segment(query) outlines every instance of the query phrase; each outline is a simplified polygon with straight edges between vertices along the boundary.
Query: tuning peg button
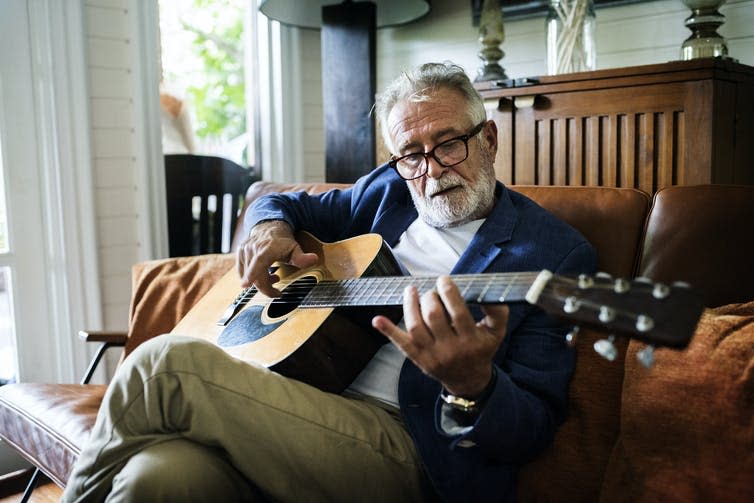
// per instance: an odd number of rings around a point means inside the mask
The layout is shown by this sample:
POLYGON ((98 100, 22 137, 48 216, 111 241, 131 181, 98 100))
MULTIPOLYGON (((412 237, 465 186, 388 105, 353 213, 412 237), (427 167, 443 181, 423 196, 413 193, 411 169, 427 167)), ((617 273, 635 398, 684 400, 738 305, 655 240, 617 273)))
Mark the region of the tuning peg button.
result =
POLYGON ((579 310, 580 304, 576 297, 570 296, 565 299, 563 307, 564 311, 569 314, 574 313, 579 310))
POLYGON ((565 338, 566 344, 571 347, 575 346, 577 342, 580 330, 581 327, 575 326, 566 334, 565 338))
POLYGON ((654 346, 648 345, 637 352, 636 356, 638 360, 645 368, 649 368, 653 366, 654 362, 654 346))
POLYGON ((628 292, 631 288, 631 282, 623 278, 619 278, 615 280, 613 289, 617 293, 623 293, 628 292))
POLYGON ((578 278, 578 285, 580 289, 586 289, 591 288, 594 284, 594 280, 591 276, 584 274, 580 274, 578 278))
POLYGON ((610 323, 615 319, 616 315, 615 310, 607 306, 601 306, 599 312, 598 319, 603 323, 610 323))
POLYGON ((654 328, 654 321, 651 317, 644 315, 639 315, 636 319, 636 327, 638 331, 643 332, 648 332, 654 328))
POLYGON ((613 361, 617 358, 618 353, 617 349, 614 343, 615 337, 611 335, 606 339, 601 339, 595 342, 593 346, 595 351, 604 358, 609 361, 613 361))
POLYGON ((667 297, 670 293, 670 289, 667 285, 660 283, 656 283, 653 288, 652 294, 654 298, 659 299, 663 299, 667 297))

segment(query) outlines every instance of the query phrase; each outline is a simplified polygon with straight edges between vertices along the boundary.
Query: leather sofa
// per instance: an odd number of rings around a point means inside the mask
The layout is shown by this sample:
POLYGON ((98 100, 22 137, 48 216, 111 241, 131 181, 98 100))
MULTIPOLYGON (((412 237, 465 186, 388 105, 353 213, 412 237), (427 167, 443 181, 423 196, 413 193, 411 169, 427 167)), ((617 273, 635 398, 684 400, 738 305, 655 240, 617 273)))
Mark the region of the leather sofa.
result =
MULTIPOLYGON (((635 340, 617 339, 619 355, 615 361, 604 360, 591 349, 594 342, 605 335, 587 330, 582 333, 577 344, 577 369, 571 384, 570 414, 550 447, 521 470, 519 484, 520 501, 745 501, 754 491, 754 303, 754 187, 722 185, 668 187, 651 196, 632 188, 513 186, 581 231, 598 249, 600 270, 625 279, 641 276, 664 282, 687 281, 703 293, 706 308, 689 347, 684 350, 657 349, 654 366, 646 370, 633 358, 642 345, 635 340)), ((106 385, 18 383, 0 387, 0 437, 60 486, 64 486, 72 466, 91 428, 106 385)), ((121 340, 111 334, 93 334, 92 338, 125 345, 124 356, 144 340, 170 330, 219 277, 233 266, 233 255, 207 255, 144 262, 134 265, 130 330, 121 340)), ((278 184, 257 181, 247 191, 246 204, 267 192, 293 190, 317 192, 337 186, 333 184, 278 184)), ((241 220, 232 245, 236 248, 244 236, 241 220)))

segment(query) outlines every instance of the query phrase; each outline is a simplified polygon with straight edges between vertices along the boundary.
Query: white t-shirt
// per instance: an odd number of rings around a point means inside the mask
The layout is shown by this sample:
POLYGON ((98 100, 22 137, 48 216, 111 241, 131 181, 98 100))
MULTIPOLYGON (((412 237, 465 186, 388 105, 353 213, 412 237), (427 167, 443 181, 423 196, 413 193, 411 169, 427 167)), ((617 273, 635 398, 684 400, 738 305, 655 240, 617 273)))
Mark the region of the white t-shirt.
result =
MULTIPOLYGON (((445 229, 431 227, 419 218, 412 223, 401 237, 392 252, 412 276, 424 275, 437 276, 449 274, 484 221, 483 219, 475 220, 459 226, 445 229)), ((396 345, 390 342, 382 346, 346 391, 370 396, 398 408, 398 379, 405 357, 396 345)), ((399 325, 404 328, 402 321, 399 325)))

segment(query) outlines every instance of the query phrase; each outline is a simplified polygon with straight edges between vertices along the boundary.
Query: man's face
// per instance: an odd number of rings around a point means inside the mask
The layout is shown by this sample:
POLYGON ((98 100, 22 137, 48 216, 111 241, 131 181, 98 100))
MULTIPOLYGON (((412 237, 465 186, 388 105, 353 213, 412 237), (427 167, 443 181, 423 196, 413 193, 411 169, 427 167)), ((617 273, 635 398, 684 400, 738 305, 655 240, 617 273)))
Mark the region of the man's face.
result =
MULTIPOLYGON (((496 129, 493 122, 488 122, 479 134, 468 140, 468 159, 451 167, 443 167, 430 156, 427 175, 407 181, 412 197, 421 218, 431 226, 443 228, 455 226, 486 216, 494 204, 495 177, 493 164, 497 146, 496 129)), ((392 142, 391 149, 394 155, 400 156, 418 152, 428 152, 441 142, 466 134, 475 126, 468 114, 467 105, 463 95, 454 90, 441 88, 430 93, 428 100, 420 102, 406 100, 396 103, 387 118, 388 131, 392 142)))

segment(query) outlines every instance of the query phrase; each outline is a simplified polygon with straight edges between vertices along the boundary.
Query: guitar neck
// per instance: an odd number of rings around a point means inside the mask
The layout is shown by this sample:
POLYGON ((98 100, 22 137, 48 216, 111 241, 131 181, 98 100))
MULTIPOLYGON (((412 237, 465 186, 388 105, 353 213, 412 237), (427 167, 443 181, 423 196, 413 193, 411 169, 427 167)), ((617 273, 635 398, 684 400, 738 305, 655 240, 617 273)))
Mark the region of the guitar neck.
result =
MULTIPOLYGON (((427 276, 391 276, 389 277, 370 277, 341 280, 328 280, 317 283, 301 301, 299 307, 306 308, 361 306, 379 306, 402 305, 404 288, 411 285, 416 287, 420 295, 435 288, 437 277, 427 276)), ((469 304, 496 304, 526 300, 526 295, 539 273, 534 272, 521 272, 519 273, 497 273, 456 275, 452 276, 463 297, 469 304)), ((290 292, 286 289, 289 294, 296 295, 296 292, 290 292)))

